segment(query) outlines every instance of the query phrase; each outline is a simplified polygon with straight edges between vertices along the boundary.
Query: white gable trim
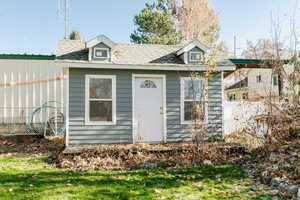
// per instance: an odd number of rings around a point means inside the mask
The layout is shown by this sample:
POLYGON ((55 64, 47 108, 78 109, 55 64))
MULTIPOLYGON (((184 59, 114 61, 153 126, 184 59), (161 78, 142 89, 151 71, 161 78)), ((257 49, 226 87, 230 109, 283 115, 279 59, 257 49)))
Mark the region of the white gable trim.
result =
POLYGON ((193 49, 193 48, 197 47, 203 51, 206 52, 210 49, 205 45, 199 41, 197 40, 196 40, 192 42, 183 48, 178 51, 177 54, 178 56, 193 49))
POLYGON ((233 71, 237 68, 236 67, 232 65, 225 65, 214 67, 209 67, 205 65, 170 65, 138 65, 120 64, 102 63, 98 63, 76 62, 60 61, 56 61, 56 65, 61 67, 76 68, 81 68, 102 69, 121 69, 142 70, 150 70, 171 71, 233 71))
POLYGON ((116 100, 116 75, 94 75, 86 74, 85 77, 85 125, 116 125, 116 100), (94 79, 111 79, 112 81, 112 95, 111 99, 94 99, 97 101, 104 101, 109 100, 107 101, 112 101, 112 121, 91 121, 90 118, 90 100, 91 102, 90 95, 90 79, 94 79))
POLYGON ((86 48, 91 48, 100 43, 102 43, 106 45, 111 48, 113 48, 117 45, 114 42, 104 35, 100 35, 86 42, 86 48))

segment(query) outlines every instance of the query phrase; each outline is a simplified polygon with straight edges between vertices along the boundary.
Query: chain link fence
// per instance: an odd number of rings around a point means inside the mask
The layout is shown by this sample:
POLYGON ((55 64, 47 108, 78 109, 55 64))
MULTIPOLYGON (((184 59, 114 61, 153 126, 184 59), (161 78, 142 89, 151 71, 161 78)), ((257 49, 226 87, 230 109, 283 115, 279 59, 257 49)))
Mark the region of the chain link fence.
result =
POLYGON ((58 136, 60 135, 64 135, 66 126, 65 109, 63 103, 55 101, 49 101, 38 107, 0 107, 0 114, 1 112, 0 121, 0 134, 31 134, 50 135, 54 135, 58 136))

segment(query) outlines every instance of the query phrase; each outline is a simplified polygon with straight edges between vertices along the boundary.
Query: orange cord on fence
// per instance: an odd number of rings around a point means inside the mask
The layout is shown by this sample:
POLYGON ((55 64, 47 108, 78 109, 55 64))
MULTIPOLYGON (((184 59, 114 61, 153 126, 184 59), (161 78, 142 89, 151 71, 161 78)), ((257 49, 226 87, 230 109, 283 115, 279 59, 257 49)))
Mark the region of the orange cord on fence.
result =
POLYGON ((36 83, 41 83, 53 81, 60 80, 66 80, 67 78, 67 77, 65 74, 64 76, 60 76, 52 78, 50 78, 43 80, 34 80, 30 81, 14 82, 0 83, 0 86, 9 86, 24 85, 36 83))

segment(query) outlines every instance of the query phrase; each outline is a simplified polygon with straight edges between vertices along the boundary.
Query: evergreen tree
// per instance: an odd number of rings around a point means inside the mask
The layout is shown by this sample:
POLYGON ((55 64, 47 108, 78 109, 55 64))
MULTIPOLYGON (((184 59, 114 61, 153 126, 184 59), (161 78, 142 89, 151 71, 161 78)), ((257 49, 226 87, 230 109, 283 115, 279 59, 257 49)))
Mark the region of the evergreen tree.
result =
POLYGON ((172 14, 171 9, 170 9, 166 0, 158 0, 157 3, 150 4, 146 2, 145 8, 141 10, 139 14, 134 17, 134 23, 137 28, 130 36, 132 42, 140 44, 146 43, 155 44, 164 44, 169 45, 178 44, 181 40, 180 36, 176 30, 175 23, 172 14))
POLYGON ((70 34, 69 39, 72 40, 81 40, 80 32, 76 30, 73 30, 70 34))

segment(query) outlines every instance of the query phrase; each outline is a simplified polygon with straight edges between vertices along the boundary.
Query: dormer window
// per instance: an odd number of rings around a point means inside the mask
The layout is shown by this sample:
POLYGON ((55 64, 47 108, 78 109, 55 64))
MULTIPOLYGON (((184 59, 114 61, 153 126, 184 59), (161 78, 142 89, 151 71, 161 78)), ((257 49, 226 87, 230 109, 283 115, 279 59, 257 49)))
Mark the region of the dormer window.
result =
POLYGON ((89 49, 89 53, 88 57, 89 61, 95 60, 98 61, 111 61, 111 53, 116 45, 115 43, 105 36, 104 35, 100 35, 93 39, 86 42, 86 48, 89 49))
POLYGON ((105 48, 94 48, 94 58, 108 58, 109 56, 109 49, 105 48))
POLYGON ((176 54, 182 59, 185 64, 200 64, 205 54, 205 53, 209 51, 209 48, 205 45, 200 42, 201 41, 195 40, 182 48, 179 50, 178 50, 176 54))
POLYGON ((189 54, 190 62, 200 62, 203 54, 201 53, 203 52, 190 52, 189 54))

